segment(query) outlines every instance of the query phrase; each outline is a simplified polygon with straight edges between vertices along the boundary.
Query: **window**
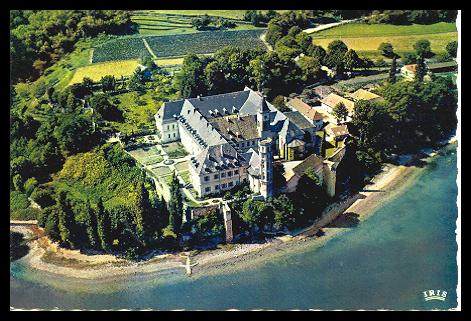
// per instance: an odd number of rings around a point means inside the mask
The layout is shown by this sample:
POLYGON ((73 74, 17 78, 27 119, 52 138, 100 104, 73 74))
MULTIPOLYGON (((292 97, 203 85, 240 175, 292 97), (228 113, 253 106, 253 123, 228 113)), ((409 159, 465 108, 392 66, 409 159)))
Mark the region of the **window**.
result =
POLYGON ((225 173, 221 173, 221 178, 223 178, 227 175, 225 173))
POLYGON ((171 136, 172 135, 168 134, 168 138, 171 138, 171 136))
POLYGON ((225 183, 221 185, 222 188, 226 188, 227 186, 227 184, 225 183))
POLYGON ((214 177, 214 179, 218 179, 219 178, 219 174, 215 174, 214 177))
POLYGON ((205 190, 205 192, 210 192, 211 190, 211 188, 210 187, 206 187, 205 190))
POLYGON ((230 187, 234 186, 233 185, 233 182, 229 182, 228 185, 230 187))
POLYGON ((176 137, 176 135, 177 134, 173 133, 173 137, 176 137))
POLYGON ((208 182, 210 178, 208 177, 210 176, 205 176, 204 179, 205 182, 208 182))
POLYGON ((234 170, 234 175, 237 175, 238 173, 238 169, 234 170))
POLYGON ((242 147, 245 147, 245 143, 243 141, 241 144, 242 147))
POLYGON ((219 185, 215 185, 215 190, 219 190, 220 185, 219 187, 219 185))
POLYGON ((229 176, 227 177, 231 177, 232 175, 232 171, 228 171, 227 175, 229 176))

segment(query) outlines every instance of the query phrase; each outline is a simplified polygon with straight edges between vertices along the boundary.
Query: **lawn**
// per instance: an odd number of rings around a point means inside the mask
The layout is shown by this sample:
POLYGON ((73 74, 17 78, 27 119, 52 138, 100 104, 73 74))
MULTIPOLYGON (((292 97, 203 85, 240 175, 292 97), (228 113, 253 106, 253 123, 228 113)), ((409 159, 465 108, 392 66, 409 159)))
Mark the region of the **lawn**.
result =
POLYGON ((164 150, 170 158, 174 159, 175 158, 180 158, 188 155, 188 154, 181 143, 177 142, 173 142, 162 146, 164 150))
POLYGON ((456 24, 444 22, 428 25, 411 24, 413 25, 401 25, 379 24, 351 23, 338 26, 333 28, 327 29, 311 34, 311 36, 316 38, 323 37, 353 37, 368 36, 366 37, 375 36, 397 36, 414 35, 433 34, 442 33, 457 32, 456 24))
POLYGON ((131 75, 136 69, 139 65, 139 60, 120 60, 122 61, 117 61, 98 63, 87 66, 81 67, 76 70, 69 84, 70 85, 82 82, 83 78, 87 77, 91 79, 96 82, 100 80, 103 76, 112 75, 118 78, 131 75))
POLYGON ((174 165, 177 170, 180 171, 185 171, 189 170, 188 166, 188 162, 186 161, 182 161, 184 162, 180 162, 174 165))
POLYGON ((150 170, 154 175, 157 178, 162 177, 173 174, 170 169, 166 166, 158 166, 150 169, 150 170))
POLYGON ((457 40, 456 26, 451 23, 440 23, 429 25, 418 25, 402 26, 378 24, 368 25, 369 24, 352 23, 311 34, 314 43, 326 48, 330 42, 339 39, 343 41, 348 47, 355 50, 361 55, 373 58, 380 58, 381 56, 378 50, 379 45, 384 42, 388 42, 392 44, 396 52, 400 55, 414 51, 413 46, 418 40, 425 39, 431 41, 431 48, 434 53, 441 53, 445 51, 445 47, 450 41, 457 40))
POLYGON ((160 162, 164 160, 162 156, 160 156, 160 152, 156 147, 152 146, 151 147, 139 148, 132 150, 127 151, 140 163, 146 166, 149 165, 155 164, 160 162))

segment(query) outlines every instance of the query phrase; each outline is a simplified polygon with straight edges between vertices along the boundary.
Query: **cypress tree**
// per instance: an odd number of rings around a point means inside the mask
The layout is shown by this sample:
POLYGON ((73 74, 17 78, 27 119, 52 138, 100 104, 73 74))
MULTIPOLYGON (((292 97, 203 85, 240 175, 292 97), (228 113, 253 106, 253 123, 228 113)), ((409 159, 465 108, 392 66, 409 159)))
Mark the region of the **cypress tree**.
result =
POLYGON ((168 205, 169 215, 169 224, 178 235, 182 222, 182 218, 183 206, 182 197, 179 188, 179 183, 177 178, 175 174, 173 176, 172 182, 170 185, 170 192, 171 198, 168 205))
POLYGON ((106 252, 110 251, 109 243, 110 228, 110 224, 108 216, 104 208, 102 199, 101 198, 98 200, 97 207, 97 232, 100 243, 101 248, 106 252))
POLYGON ((74 214, 71 209, 66 199, 66 195, 63 191, 59 193, 58 206, 58 225, 60 233, 61 243, 66 246, 73 248, 75 247, 74 228, 74 214))
POLYGON ((425 64, 424 59, 423 57, 419 55, 417 59, 417 67, 416 71, 415 80, 418 82, 422 82, 426 73, 426 68, 425 64))
POLYGON ((397 68, 396 57, 395 55, 392 59, 391 70, 390 68, 389 75, 389 83, 394 84, 396 81, 396 70, 397 68))
POLYGON ((54 206, 49 207, 44 210, 45 214, 43 214, 47 217, 45 227, 45 232, 48 237, 53 241, 59 241, 60 239, 60 233, 58 225, 58 205, 54 205, 54 206))
POLYGON ((97 226, 97 222, 96 211, 91 208, 89 200, 87 200, 86 207, 86 222, 85 220, 86 227, 86 231, 88 239, 89 245, 90 243, 91 248, 97 248, 98 244, 97 226))

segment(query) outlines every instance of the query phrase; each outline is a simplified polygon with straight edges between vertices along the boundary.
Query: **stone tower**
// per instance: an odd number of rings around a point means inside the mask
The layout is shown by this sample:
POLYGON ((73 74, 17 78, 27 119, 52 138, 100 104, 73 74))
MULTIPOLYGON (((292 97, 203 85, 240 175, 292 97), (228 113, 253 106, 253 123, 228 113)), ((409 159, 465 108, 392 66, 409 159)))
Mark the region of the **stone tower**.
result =
POLYGON ((259 135, 262 140, 270 136, 270 114, 271 112, 268 107, 265 97, 262 97, 262 100, 260 105, 257 110, 257 126, 259 135))
POLYGON ((260 192, 262 196, 266 199, 272 197, 273 193, 273 166, 272 143, 272 138, 267 138, 260 141, 259 144, 260 168, 260 192))

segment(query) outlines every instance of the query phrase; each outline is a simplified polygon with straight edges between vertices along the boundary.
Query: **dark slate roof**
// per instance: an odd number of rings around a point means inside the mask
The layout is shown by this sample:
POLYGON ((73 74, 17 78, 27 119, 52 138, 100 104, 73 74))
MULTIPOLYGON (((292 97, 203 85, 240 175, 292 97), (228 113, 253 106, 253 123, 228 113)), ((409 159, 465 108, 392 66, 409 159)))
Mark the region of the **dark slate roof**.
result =
POLYGON ((250 116, 236 117, 222 117, 210 119, 210 123, 215 127, 224 138, 228 141, 241 142, 239 141, 251 140, 259 138, 259 135, 257 127, 257 120, 255 115, 248 115, 250 116))
POLYGON ((188 131, 198 144, 204 148, 208 146, 213 145, 222 144, 227 142, 210 123, 206 120, 204 116, 187 101, 185 101, 181 110, 181 115, 177 116, 177 119, 181 124, 184 129, 188 131))
POLYGON ((298 139, 294 139, 286 146, 291 147, 300 147, 305 145, 305 142, 302 140, 298 139))
POLYGON ((265 112, 269 112, 270 110, 267 104, 266 99, 263 95, 262 99, 259 109, 260 111, 265 112))
POLYGON ((169 102, 165 102, 161 108, 159 110, 158 114, 160 114, 163 120, 171 120, 173 119, 173 115, 179 115, 181 112, 182 107, 185 100, 183 99, 181 100, 173 101, 169 102))
POLYGON ((195 170, 197 174, 201 173, 202 174, 216 172, 222 170, 234 168, 238 168, 247 164, 246 159, 231 146, 228 144, 223 144, 219 145, 214 145, 210 146, 194 157, 191 157, 190 164, 195 170))
POLYGON ((346 148, 344 145, 343 147, 338 150, 332 155, 328 158, 329 161, 336 162, 340 162, 343 158, 345 156, 346 148))
POLYGON ((289 141, 294 138, 303 138, 304 136, 304 132, 300 129, 292 122, 288 119, 286 119, 283 124, 283 126, 279 132, 280 136, 284 137, 285 141, 289 141))
POLYGON ((300 177, 305 173, 308 168, 312 168, 317 172, 323 165, 323 160, 318 156, 314 154, 312 154, 304 160, 299 164, 293 168, 293 171, 296 175, 300 177))
POLYGON ((304 129, 311 128, 315 126, 309 122, 300 112, 296 111, 291 111, 293 112, 287 112, 283 113, 288 117, 288 119, 292 122, 299 128, 303 130, 304 129))
POLYGON ((260 108, 267 111, 276 111, 275 107, 263 100, 261 95, 247 87, 240 91, 203 97, 192 98, 173 101, 164 103, 158 113, 164 121, 172 120, 174 115, 179 115, 185 101, 187 101, 197 109, 206 118, 218 117, 239 113, 242 115, 255 115, 260 108))

